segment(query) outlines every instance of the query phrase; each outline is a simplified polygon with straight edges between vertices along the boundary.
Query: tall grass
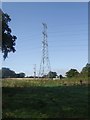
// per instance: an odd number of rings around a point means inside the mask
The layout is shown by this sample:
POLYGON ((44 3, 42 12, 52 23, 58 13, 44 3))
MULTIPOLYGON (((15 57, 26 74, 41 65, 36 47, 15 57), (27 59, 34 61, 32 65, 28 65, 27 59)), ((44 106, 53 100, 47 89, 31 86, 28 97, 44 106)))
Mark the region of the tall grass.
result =
POLYGON ((88 80, 87 79, 77 78, 66 78, 59 80, 55 80, 47 79, 49 80, 45 79, 34 79, 36 80, 32 79, 25 79, 27 78, 20 79, 14 78, 16 79, 3 79, 2 82, 2 87, 23 87, 38 86, 45 86, 43 87, 47 86, 51 87, 49 86, 60 86, 67 85, 67 86, 71 85, 69 86, 74 85, 80 85, 80 80, 82 80, 82 83, 87 85, 88 84, 88 80))

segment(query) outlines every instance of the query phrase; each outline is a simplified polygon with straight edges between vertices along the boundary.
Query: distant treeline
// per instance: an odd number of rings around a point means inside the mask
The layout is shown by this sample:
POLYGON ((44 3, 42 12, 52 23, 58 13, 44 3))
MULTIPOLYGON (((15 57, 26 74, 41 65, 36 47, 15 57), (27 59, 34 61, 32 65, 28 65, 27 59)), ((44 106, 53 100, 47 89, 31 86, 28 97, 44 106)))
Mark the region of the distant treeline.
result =
POLYGON ((24 78, 25 77, 25 73, 21 72, 22 73, 15 73, 15 71, 11 70, 8 68, 2 68, 0 71, 0 76, 3 78, 24 78))
MULTIPOLYGON (((11 70, 8 68, 2 68, 0 71, 0 76, 3 78, 26 78, 24 77, 29 78, 35 78, 33 77, 38 78, 38 76, 25 76, 25 73, 24 72, 18 73, 14 72, 16 71, 11 70)), ((78 77, 90 77, 90 65, 88 62, 85 67, 82 68, 81 72, 77 72, 79 71, 76 69, 70 69, 70 70, 66 72, 66 76, 67 78, 78 77)), ((48 78, 46 77, 51 78, 60 78, 60 79, 64 78, 61 74, 59 75, 56 74, 58 73, 51 71, 46 75, 42 76, 42 78, 48 78)))

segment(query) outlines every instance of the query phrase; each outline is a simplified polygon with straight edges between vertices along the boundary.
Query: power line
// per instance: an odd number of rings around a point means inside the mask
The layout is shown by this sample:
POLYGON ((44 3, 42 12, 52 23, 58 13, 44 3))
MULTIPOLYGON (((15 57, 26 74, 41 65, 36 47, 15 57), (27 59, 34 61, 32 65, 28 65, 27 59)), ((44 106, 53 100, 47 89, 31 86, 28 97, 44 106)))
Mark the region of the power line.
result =
MULTIPOLYGON (((58 31, 50 31, 47 33, 55 35, 56 34, 58 34, 63 35, 64 34, 77 35, 81 35, 83 31, 85 34, 88 33, 88 27, 87 30, 80 30, 80 33, 76 32, 78 33, 72 33, 72 31, 68 31, 67 29, 67 31, 63 30, 62 32, 62 30, 58 31)), ((40 35, 36 34, 32 34, 28 37, 32 38, 30 37, 40 37, 40 35)), ((64 35, 64 36, 65 36, 66 35, 64 35)))

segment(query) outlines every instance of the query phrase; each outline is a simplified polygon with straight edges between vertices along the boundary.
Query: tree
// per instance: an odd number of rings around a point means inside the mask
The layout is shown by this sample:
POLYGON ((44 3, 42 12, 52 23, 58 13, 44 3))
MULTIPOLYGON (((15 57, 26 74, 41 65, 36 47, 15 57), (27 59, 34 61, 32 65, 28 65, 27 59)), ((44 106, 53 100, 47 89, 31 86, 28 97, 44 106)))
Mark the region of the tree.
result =
POLYGON ((79 75, 79 72, 75 69, 70 69, 67 73, 66 71, 66 76, 70 78, 71 77, 75 77, 79 75))
POLYGON ((81 72, 81 76, 85 77, 86 76, 90 77, 90 64, 88 62, 85 67, 83 67, 81 72))
POLYGON ((8 24, 11 20, 10 16, 7 14, 2 12, 1 8, 0 11, 0 17, 2 15, 2 19, 0 18, 0 24, 2 20, 2 45, 0 43, 0 49, 2 50, 4 61, 7 57, 9 52, 15 52, 16 51, 14 45, 15 47, 15 39, 16 41, 17 37, 11 34, 12 31, 8 24))
POLYGON ((48 77, 50 78, 54 78, 58 75, 56 74, 58 73, 50 71, 48 74, 48 77))
POLYGON ((1 69, 0 71, 2 71, 2 79, 3 78, 14 78, 16 75, 16 73, 8 68, 2 68, 2 70, 1 69))
POLYGON ((64 77, 60 74, 59 77, 61 79, 64 77))
POLYGON ((20 78, 24 78, 25 77, 25 73, 20 73, 16 75, 18 76, 16 77, 20 78))
POLYGON ((5 68, 3 67, 0 71, 0 78, 24 78, 25 77, 25 73, 22 72, 17 74, 12 70, 8 69, 10 68, 5 68))

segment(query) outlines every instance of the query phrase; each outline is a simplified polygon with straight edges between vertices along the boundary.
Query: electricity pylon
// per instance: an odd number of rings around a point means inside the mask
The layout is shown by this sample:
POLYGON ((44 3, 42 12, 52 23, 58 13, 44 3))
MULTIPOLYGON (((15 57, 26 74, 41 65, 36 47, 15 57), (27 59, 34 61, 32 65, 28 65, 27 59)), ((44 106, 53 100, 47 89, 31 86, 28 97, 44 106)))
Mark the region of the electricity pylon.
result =
POLYGON ((46 23, 42 23, 43 27, 43 33, 42 31, 43 36, 42 45, 42 57, 40 65, 39 76, 40 77, 45 77, 51 70, 49 58, 48 49, 48 45, 47 36, 48 38, 47 33, 47 24, 46 23))

